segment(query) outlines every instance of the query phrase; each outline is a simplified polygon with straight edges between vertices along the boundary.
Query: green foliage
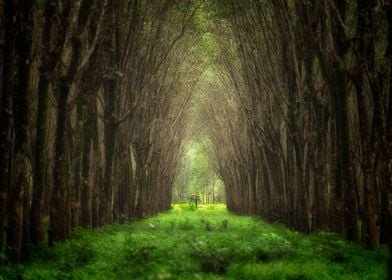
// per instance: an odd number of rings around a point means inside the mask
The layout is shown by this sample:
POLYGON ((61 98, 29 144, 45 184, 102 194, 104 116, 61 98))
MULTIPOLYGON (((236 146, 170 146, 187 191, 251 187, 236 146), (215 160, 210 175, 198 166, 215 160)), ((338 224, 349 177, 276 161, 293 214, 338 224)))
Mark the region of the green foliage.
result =
MULTIPOLYGON (((187 146, 187 148, 182 160, 182 166, 179 170, 178 176, 173 188, 173 201, 182 203, 189 202, 191 196, 197 195, 199 198, 198 203, 206 202, 208 196, 210 204, 212 201, 212 195, 214 198, 214 202, 224 202, 224 184, 219 180, 204 148, 204 142, 190 142, 187 146), (178 194, 182 188, 183 197, 180 198, 178 194)), ((195 206, 189 206, 190 210, 194 210, 195 206)))
POLYGON ((183 210, 188 211, 195 211, 196 209, 196 205, 193 203, 185 204, 185 203, 183 204, 179 204, 179 206, 178 207, 183 210))
POLYGON ((212 1, 208 1, 207 7, 211 12, 211 17, 212 19, 217 21, 219 20, 226 19, 232 15, 232 6, 230 5, 230 1, 220 0, 210 0, 212 1))
POLYGON ((388 255, 386 247, 373 251, 368 251, 359 246, 342 240, 338 235, 324 232, 307 236, 291 231, 280 225, 270 225, 257 218, 236 216, 228 213, 224 205, 200 205, 197 210, 189 211, 189 204, 174 205, 170 211, 149 219, 125 225, 113 225, 95 231, 81 230, 74 233, 72 239, 59 243, 51 248, 35 249, 26 264, 8 266, 0 270, 0 279, 332 279, 385 279, 385 265, 388 255))

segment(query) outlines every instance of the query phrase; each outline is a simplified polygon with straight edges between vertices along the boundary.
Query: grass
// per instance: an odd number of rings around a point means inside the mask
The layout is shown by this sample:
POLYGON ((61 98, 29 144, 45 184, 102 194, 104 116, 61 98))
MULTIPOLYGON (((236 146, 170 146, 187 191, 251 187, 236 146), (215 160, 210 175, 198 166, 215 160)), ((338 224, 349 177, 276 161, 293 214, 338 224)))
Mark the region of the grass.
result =
POLYGON ((172 210, 152 218, 124 225, 113 225, 95 231, 81 230, 75 232, 72 239, 60 243, 53 247, 36 250, 25 264, 8 266, 0 270, 0 279, 182 279, 334 279, 386 279, 385 263, 388 255, 385 247, 371 252, 357 245, 349 243, 334 234, 322 232, 307 236, 286 229, 279 225, 270 225, 257 218, 236 216, 228 213, 223 205, 201 206, 197 210, 191 209, 186 205, 174 205, 172 210))

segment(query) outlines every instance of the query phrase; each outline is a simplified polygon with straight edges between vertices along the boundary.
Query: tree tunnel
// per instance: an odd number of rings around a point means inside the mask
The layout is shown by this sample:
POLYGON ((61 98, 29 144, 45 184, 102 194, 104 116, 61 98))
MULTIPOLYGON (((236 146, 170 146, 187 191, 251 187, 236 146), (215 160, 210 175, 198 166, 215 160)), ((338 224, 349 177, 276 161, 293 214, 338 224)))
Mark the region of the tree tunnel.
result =
POLYGON ((392 22, 390 1, 314 1, 216 0, 152 1, 144 0, 114 1, 110 0, 48 1, 2 1, 1 56, 0 169, 0 250, 14 261, 20 261, 30 244, 37 245, 66 239, 76 227, 95 228, 114 223, 123 223, 153 215, 170 208, 172 202, 183 202, 188 195, 199 194, 203 203, 226 202, 229 210, 237 214, 260 216, 271 222, 278 222, 305 233, 329 229, 344 234, 349 240, 362 242, 372 249, 382 243, 392 244, 392 125, 391 70, 392 22))

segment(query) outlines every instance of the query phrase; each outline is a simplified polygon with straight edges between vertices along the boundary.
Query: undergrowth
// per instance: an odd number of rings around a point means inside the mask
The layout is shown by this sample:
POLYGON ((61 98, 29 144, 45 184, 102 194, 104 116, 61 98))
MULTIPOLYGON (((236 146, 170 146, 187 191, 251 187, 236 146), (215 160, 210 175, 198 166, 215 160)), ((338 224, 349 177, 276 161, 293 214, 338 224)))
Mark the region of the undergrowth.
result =
POLYGON ((199 206, 197 210, 187 205, 174 205, 172 210, 152 218, 124 225, 113 225, 97 230, 79 230, 74 233, 72 239, 62 242, 51 248, 35 248, 26 263, 22 265, 10 265, 0 270, 0 279, 182 279, 332 279, 385 279, 386 275, 385 265, 388 254, 385 247, 371 252, 359 246, 345 241, 335 234, 323 232, 306 236, 286 229, 279 225, 272 225, 265 223, 260 219, 249 217, 241 217, 228 213, 223 205, 199 206))

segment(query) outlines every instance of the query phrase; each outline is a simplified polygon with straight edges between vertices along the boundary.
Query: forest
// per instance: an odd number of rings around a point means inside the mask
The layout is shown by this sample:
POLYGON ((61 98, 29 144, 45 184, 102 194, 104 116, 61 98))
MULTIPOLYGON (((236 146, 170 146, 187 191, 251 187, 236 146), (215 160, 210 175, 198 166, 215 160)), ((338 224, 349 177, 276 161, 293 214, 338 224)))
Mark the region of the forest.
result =
MULTIPOLYGON (((336 234, 348 243, 363 247, 363 254, 381 254, 384 262, 392 250, 392 0, 25 0, 1 0, 0 13, 0 219, 0 268, 28 261, 40 250, 53 248, 70 240, 82 229, 101 232, 121 224, 136 224, 174 207, 173 203, 182 205, 195 196, 201 205, 225 203, 230 215, 251 216, 308 236, 324 232, 336 234)), ((209 233, 212 226, 207 222, 202 225, 209 233)))

